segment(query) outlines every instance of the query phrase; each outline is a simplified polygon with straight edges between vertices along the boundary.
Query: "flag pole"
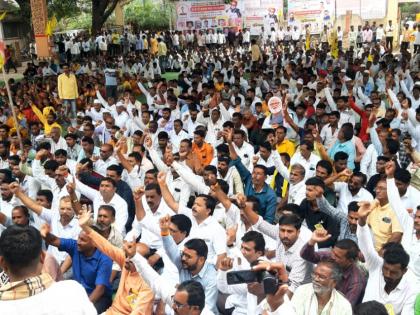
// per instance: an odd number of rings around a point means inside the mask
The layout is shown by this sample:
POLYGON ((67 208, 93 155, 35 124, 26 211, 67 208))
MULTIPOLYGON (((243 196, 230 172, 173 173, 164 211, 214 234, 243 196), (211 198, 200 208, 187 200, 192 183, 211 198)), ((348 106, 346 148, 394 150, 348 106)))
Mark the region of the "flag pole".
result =
POLYGON ((21 135, 20 131, 20 127, 17 118, 16 113, 14 107, 13 101, 10 89, 9 84, 6 77, 4 69, 4 64, 2 68, 3 80, 4 80, 8 96, 9 102, 9 107, 12 113, 15 126, 16 126, 16 130, 20 148, 20 149, 23 154, 23 144, 21 135))

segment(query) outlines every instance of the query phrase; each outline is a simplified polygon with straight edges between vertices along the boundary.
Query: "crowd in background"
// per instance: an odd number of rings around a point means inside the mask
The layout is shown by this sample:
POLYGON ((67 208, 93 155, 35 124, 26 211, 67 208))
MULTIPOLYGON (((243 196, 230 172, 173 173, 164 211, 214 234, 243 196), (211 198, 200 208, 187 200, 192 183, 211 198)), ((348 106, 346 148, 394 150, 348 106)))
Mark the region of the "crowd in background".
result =
POLYGON ((225 30, 148 32, 106 31, 93 38, 81 33, 75 37, 57 36, 52 60, 28 62, 22 81, 9 80, 18 126, 14 122, 6 89, 0 89, 0 269, 0 314, 320 314, 419 314, 420 305, 420 30, 403 33, 399 52, 394 49, 396 37, 392 23, 377 26, 367 23, 344 34, 341 28, 327 29, 315 37, 307 28, 289 27, 262 31, 257 37, 245 29, 241 31, 225 30))

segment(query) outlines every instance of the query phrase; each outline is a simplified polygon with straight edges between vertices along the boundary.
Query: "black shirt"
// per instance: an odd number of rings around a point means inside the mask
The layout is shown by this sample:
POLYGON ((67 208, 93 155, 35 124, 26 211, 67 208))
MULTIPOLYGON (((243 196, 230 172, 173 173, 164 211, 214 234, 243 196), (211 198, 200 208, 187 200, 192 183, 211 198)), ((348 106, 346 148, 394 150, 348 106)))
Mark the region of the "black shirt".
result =
POLYGON ((300 206, 299 214, 303 220, 305 220, 307 226, 311 231, 315 231, 315 224, 321 224, 326 229, 331 236, 328 240, 324 242, 318 243, 318 248, 326 248, 334 246, 338 238, 340 230, 339 222, 327 214, 322 212, 318 210, 314 210, 310 202, 305 198, 302 202, 300 206))

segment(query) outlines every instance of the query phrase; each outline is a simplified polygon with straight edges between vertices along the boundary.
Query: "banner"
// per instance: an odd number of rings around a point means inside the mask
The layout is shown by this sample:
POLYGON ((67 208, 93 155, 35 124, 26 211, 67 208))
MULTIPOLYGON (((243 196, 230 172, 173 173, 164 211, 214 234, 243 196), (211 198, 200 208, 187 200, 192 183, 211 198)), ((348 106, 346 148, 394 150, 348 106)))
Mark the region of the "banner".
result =
POLYGON ((276 28, 283 19, 283 0, 244 0, 244 27, 249 28, 260 26, 264 27, 265 30, 270 29, 273 27, 276 28))
POLYGON ((292 27, 297 26, 302 30, 306 27, 304 26, 309 24, 311 33, 321 33, 324 25, 332 26, 333 24, 334 5, 334 0, 326 0, 322 1, 316 0, 288 0, 288 25, 292 27))
POLYGON ((386 0, 336 0, 337 17, 346 14, 346 11, 352 11, 352 15, 359 15, 363 20, 370 19, 382 19, 386 17, 387 13, 387 9, 388 1, 386 0))
POLYGON ((259 29, 263 26, 266 29, 277 28, 279 22, 283 20, 283 0, 232 0, 229 4, 225 4, 223 0, 203 1, 197 0, 195 1, 181 1, 176 3, 177 17, 176 29, 181 30, 203 30, 211 28, 240 27, 253 28, 258 27, 259 29))
POLYGON ((203 30, 211 28, 242 27, 243 5, 243 1, 239 0, 239 1, 232 0, 230 4, 225 4, 224 1, 181 1, 176 4, 177 15, 176 30, 203 30))

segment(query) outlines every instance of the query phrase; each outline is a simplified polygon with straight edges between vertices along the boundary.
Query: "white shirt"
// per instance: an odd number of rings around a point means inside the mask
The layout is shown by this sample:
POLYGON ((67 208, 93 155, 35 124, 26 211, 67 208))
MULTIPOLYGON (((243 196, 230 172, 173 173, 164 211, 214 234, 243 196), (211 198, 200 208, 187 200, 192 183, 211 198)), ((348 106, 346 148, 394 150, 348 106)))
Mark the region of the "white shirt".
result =
POLYGON ((77 282, 73 280, 68 280, 64 281, 54 282, 51 286, 40 293, 34 295, 23 299, 9 300, 4 301, 0 300, 1 315, 15 315, 20 314, 43 315, 47 314, 54 315, 72 315, 76 314, 81 315, 96 315, 97 312, 94 306, 90 301, 84 288, 77 282))
POLYGON ((224 228, 211 216, 209 217, 199 224, 197 222, 195 218, 192 214, 192 209, 185 207, 180 207, 178 213, 181 214, 187 215, 190 219, 192 223, 192 226, 189 237, 190 239, 195 238, 199 238, 205 241, 208 247, 208 251, 207 262, 212 264, 216 264, 217 260, 217 256, 226 253, 226 232, 224 228))
POLYGON ((376 173, 376 163, 378 155, 378 154, 373 144, 370 144, 367 148, 364 155, 363 156, 360 165, 360 171, 365 174, 367 175, 367 179, 369 180, 371 176, 375 175, 376 173))
POLYGON ((327 315, 332 314, 349 315, 353 315, 352 308, 350 303, 341 293, 334 289, 332 291, 330 299, 324 307, 320 313, 318 307, 318 301, 315 293, 313 287, 312 283, 308 283, 299 287, 295 292, 292 298, 292 304, 295 310, 296 314, 310 314, 327 315))
POLYGON ((185 139, 189 139, 189 137, 188 133, 184 130, 182 129, 177 135, 175 131, 176 130, 171 130, 169 133, 170 140, 173 147, 173 151, 175 152, 179 152, 180 142, 185 139))
POLYGON ((67 150, 67 144, 64 138, 62 137, 60 137, 57 143, 53 139, 49 138, 51 146, 51 152, 54 153, 55 153, 55 151, 60 149, 67 150))
POLYGON ((416 232, 414 228, 414 221, 412 216, 407 212, 406 208, 403 203, 402 199, 399 195, 398 188, 396 187, 394 179, 387 178, 387 192, 390 206, 394 211, 403 230, 403 235, 401 243, 406 251, 409 255, 410 259, 408 268, 413 272, 416 278, 416 283, 417 291, 420 291, 420 239, 417 238, 416 232))
MULTIPOLYGON (((74 217, 67 225, 63 226, 60 221, 60 214, 58 209, 51 210, 51 209, 42 208, 42 212, 38 217, 43 220, 49 224, 51 228, 51 233, 60 238, 64 238, 77 240, 81 229, 78 223, 78 219, 74 217)), ((59 251, 57 247, 53 246, 49 246, 48 251, 57 261, 60 265, 68 255, 65 251, 59 251)))
POLYGON ((128 209, 127 202, 123 199, 116 193, 114 195, 110 202, 105 202, 100 192, 82 183, 76 179, 76 190, 78 191, 88 198, 93 201, 94 218, 96 222, 98 211, 101 205, 108 205, 114 207, 116 212, 114 225, 121 234, 125 236, 125 225, 127 221, 128 217, 128 209))
POLYGON ((291 159, 290 164, 292 166, 296 164, 299 164, 305 168, 305 179, 315 176, 316 165, 319 161, 320 160, 319 156, 318 156, 313 153, 311 153, 311 154, 308 160, 307 160, 303 157, 299 151, 295 153, 291 159))
POLYGON ((300 250, 310 238, 312 233, 309 229, 304 226, 301 227, 299 237, 293 246, 287 250, 285 248, 279 237, 279 225, 273 225, 263 220, 260 215, 258 222, 252 227, 256 230, 276 240, 277 241, 276 256, 276 261, 280 261, 284 263, 288 270, 288 275, 290 283, 289 288, 293 293, 301 284, 311 282, 312 264, 304 260, 300 255, 300 250))
POLYGON ((94 171, 105 177, 106 177, 106 171, 109 166, 118 164, 117 160, 112 156, 105 161, 101 158, 97 160, 94 164, 94 171))
POLYGON ((233 143, 233 145, 237 154, 241 159, 242 164, 248 169, 250 168, 252 163, 252 159, 254 155, 254 147, 250 144, 249 143, 244 141, 242 146, 240 147, 242 148, 237 147, 236 144, 233 143))
POLYGON ((366 266, 369 272, 369 276, 363 300, 365 302, 374 300, 384 304, 391 304, 394 310, 394 314, 409 315, 413 314, 415 299, 418 292, 415 287, 415 283, 411 279, 415 278, 410 269, 405 273, 396 288, 388 294, 385 290, 385 282, 382 271, 382 267, 384 262, 382 257, 379 256, 374 247, 369 227, 367 225, 363 226, 357 225, 357 231, 358 245, 366 260, 366 266))
POLYGON ((334 191, 339 194, 338 195, 339 200, 337 206, 337 210, 339 210, 347 214, 348 210, 348 204, 353 201, 372 201, 373 197, 370 192, 365 189, 366 188, 361 188, 357 194, 353 196, 349 190, 348 188, 348 184, 344 182, 334 182, 334 191))
MULTIPOLYGON (((148 263, 146 259, 139 254, 137 252, 134 257, 130 259, 134 264, 138 272, 145 281, 156 295, 160 296, 162 301, 164 301, 167 306, 172 306, 172 298, 176 292, 176 287, 172 286, 171 284, 166 282, 164 278, 157 273, 148 263)), ((214 313, 209 310, 207 306, 205 306, 200 315, 214 315, 214 313)), ((171 314, 173 314, 173 310, 171 310, 171 314)))
POLYGON ((334 132, 333 133, 332 128, 329 123, 321 129, 320 136, 326 149, 326 150, 330 149, 337 140, 339 129, 338 125, 337 127, 336 127, 334 132))

